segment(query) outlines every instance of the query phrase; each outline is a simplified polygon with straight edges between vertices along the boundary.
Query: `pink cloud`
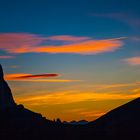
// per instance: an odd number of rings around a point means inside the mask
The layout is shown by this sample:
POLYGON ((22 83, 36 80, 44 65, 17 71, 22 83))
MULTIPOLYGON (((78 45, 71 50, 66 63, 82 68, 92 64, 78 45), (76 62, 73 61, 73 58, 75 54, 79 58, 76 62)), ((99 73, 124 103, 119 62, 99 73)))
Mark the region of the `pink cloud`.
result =
POLYGON ((72 42, 79 41, 83 41, 91 39, 92 38, 86 37, 79 37, 66 35, 60 35, 58 36, 54 36, 48 37, 49 40, 53 40, 66 41, 74 41, 72 42))
POLYGON ((127 24, 132 27, 137 29, 137 27, 140 27, 140 18, 135 16, 136 15, 134 15, 130 13, 104 13, 96 14, 94 13, 89 15, 97 17, 109 18, 121 21, 127 24))
POLYGON ((131 65, 140 65, 140 56, 135 56, 137 57, 133 57, 125 59, 124 60, 125 62, 131 65))
POLYGON ((22 52, 26 52, 28 47, 29 50, 30 47, 38 45, 44 40, 46 39, 42 37, 40 37, 38 36, 33 34, 19 33, 1 33, 0 36, 0 49, 10 53, 14 53, 13 49, 14 50, 18 51, 16 52, 18 53, 22 52))
POLYGON ((6 55, 2 55, 1 54, 0 59, 5 59, 14 58, 14 56, 6 55))
POLYGON ((120 40, 124 39, 123 37, 111 39, 98 40, 94 40, 87 37, 78 37, 65 35, 63 36, 59 36, 43 37, 32 34, 16 33, 8 33, 6 34, 0 34, 0 50, 2 50, 8 53, 12 54, 31 53, 55 53, 53 54, 62 53, 70 53, 86 55, 98 54, 100 53, 111 52, 115 51, 120 48, 123 44, 124 43, 120 40), (63 43, 59 45, 46 45, 48 40, 56 41, 60 40, 61 41, 70 41, 71 43, 64 45, 63 43))

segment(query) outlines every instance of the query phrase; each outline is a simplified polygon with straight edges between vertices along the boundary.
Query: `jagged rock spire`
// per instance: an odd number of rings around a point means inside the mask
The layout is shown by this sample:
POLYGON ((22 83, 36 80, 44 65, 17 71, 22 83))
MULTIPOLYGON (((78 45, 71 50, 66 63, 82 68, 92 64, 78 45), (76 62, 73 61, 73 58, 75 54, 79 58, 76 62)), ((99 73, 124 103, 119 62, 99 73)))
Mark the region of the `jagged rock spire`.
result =
POLYGON ((6 81, 4 80, 4 76, 2 67, 0 64, 0 111, 2 109, 3 110, 8 108, 12 108, 15 107, 16 104, 13 98, 11 90, 8 85, 6 81))
POLYGON ((3 76, 4 78, 3 70, 1 64, 0 65, 0 79, 4 79, 3 76))

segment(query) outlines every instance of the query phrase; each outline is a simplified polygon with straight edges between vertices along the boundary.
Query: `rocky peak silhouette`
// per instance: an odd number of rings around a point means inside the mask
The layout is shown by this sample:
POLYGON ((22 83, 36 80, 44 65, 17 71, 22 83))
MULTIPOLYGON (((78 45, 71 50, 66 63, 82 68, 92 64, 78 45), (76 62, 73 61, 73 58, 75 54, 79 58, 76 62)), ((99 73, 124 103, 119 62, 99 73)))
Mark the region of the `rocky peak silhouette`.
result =
POLYGON ((0 140, 26 140, 30 139, 37 140, 74 140, 102 140, 139 140, 140 124, 140 98, 138 98, 112 110, 96 120, 82 125, 75 125, 67 123, 61 123, 61 119, 57 119, 57 121, 52 121, 47 119, 40 114, 31 111, 27 109, 22 105, 16 105, 16 104, 12 96, 12 93, 8 85, 4 79, 4 76, 2 67, 0 64, 0 140))
POLYGON ((3 70, 1 64, 0 67, 0 109, 3 110, 15 107, 16 105, 16 104, 13 98, 11 90, 7 83, 4 79, 4 75, 3 70))

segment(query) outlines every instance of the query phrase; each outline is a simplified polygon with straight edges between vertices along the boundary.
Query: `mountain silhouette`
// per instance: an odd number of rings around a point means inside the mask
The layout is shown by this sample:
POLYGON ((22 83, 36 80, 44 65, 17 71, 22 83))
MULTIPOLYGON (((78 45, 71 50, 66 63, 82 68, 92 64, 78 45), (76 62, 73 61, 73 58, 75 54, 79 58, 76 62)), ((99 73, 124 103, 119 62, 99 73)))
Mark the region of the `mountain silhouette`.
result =
POLYGON ((33 112, 23 107, 25 106, 21 105, 17 105, 14 100, 12 94, 12 93, 8 85, 4 79, 2 66, 0 64, 0 140, 11 140, 36 139, 46 139, 46 137, 50 139, 51 138, 55 139, 57 138, 57 134, 59 134, 59 131, 58 126, 59 128, 61 124, 59 124, 56 122, 54 122, 43 117, 42 116, 41 114, 33 112), (56 135, 52 135, 53 131, 56 135))
POLYGON ((2 67, 0 64, 0 108, 1 110, 5 110, 7 108, 11 108, 16 106, 16 103, 15 103, 13 98, 12 95, 11 91, 8 85, 4 79, 4 76, 2 67))
MULTIPOLYGON (((134 139, 138 140, 140 136, 139 134, 140 132, 140 98, 137 98, 117 108, 112 110, 94 121, 88 123, 88 124, 86 127, 86 129, 90 130, 90 133, 93 129, 95 131, 94 133, 98 136, 95 136, 101 139, 106 139, 123 140, 121 139, 129 140, 127 139, 136 140, 134 139)), ((90 137, 92 137, 91 134, 90 137)), ((89 136, 89 133, 88 134, 89 136)))
POLYGON ((138 98, 133 100, 109 112, 97 119, 96 121, 90 122, 91 125, 94 124, 102 123, 103 126, 103 124, 107 126, 110 125, 119 125, 125 121, 125 122, 129 122, 130 124, 130 122, 135 123, 133 122, 139 120, 140 122, 140 97, 138 98))
POLYGON ((40 114, 31 111, 27 109, 22 105, 17 105, 14 100, 10 88, 4 79, 4 76, 2 67, 0 64, 0 140, 56 140, 139 140, 140 138, 140 98, 131 101, 107 113, 96 120, 88 123, 84 120, 78 122, 74 121, 70 123, 64 122, 64 123, 59 119, 52 121, 47 119, 40 114))
POLYGON ((69 122, 64 121, 64 122, 62 123, 67 124, 79 125, 83 125, 88 123, 88 121, 84 120, 76 121, 74 120, 69 122))

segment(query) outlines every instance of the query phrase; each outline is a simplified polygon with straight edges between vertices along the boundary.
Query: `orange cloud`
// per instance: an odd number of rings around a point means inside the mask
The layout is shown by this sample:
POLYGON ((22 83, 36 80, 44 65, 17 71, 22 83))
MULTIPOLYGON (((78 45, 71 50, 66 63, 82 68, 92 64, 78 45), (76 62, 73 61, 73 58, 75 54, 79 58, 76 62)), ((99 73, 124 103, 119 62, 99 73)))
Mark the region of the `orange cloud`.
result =
POLYGON ((82 111, 79 113, 83 116, 88 117, 96 117, 97 118, 105 114, 107 112, 97 111, 82 111))
POLYGON ((53 54, 60 53, 70 53, 86 55, 98 54, 100 53, 111 52, 115 51, 120 48, 123 44, 121 40, 125 38, 123 37, 111 39, 99 40, 94 40, 88 37, 84 37, 66 36, 67 35, 61 36, 41 37, 36 35, 30 34, 24 34, 20 33, 22 34, 0 34, 0 49, 5 51, 9 53, 17 54, 24 53, 49 53, 53 54), (57 45, 53 45, 55 44, 54 42, 57 41, 62 41, 61 44, 57 45), (51 44, 50 42, 48 46, 48 41, 50 41, 51 39, 51 44), (70 42, 68 44, 64 43, 66 42, 70 42))
POLYGON ((22 79, 35 78, 42 78, 55 77, 60 76, 57 74, 39 74, 35 75, 31 74, 17 73, 19 74, 6 74, 5 79, 7 80, 11 80, 22 79))
POLYGON ((36 79, 29 80, 31 79, 26 80, 28 79, 17 79, 19 80, 15 79, 10 79, 10 80, 14 81, 18 81, 21 82, 19 81, 24 82, 43 82, 56 83, 64 83, 77 82, 81 82, 81 80, 76 80, 62 79, 46 79, 48 80, 44 79, 38 79, 34 80, 36 79))
POLYGON ((140 56, 135 56, 137 57, 133 57, 125 59, 124 60, 124 61, 131 65, 140 65, 140 56))
POLYGON ((105 114, 107 112, 100 110, 90 110, 86 108, 77 108, 75 109, 71 109, 66 111, 69 113, 80 114, 81 116, 85 116, 84 117, 89 119, 90 118, 97 118, 105 114))
POLYGON ((18 68, 21 66, 16 65, 12 65, 7 68, 15 68, 13 69, 18 68))
POLYGON ((41 94, 39 93, 35 95, 27 95, 17 98, 18 101, 27 104, 31 105, 35 103, 36 103, 36 105, 44 104, 45 105, 50 104, 48 105, 61 104, 66 104, 78 102, 87 101, 97 101, 114 100, 118 100, 127 99, 127 100, 136 98, 140 96, 140 93, 125 94, 111 93, 89 93, 91 92, 85 93, 76 93, 72 91, 62 91, 64 92, 60 92, 49 94, 41 94))
POLYGON ((122 42, 118 40, 96 40, 92 41, 94 40, 88 40, 90 41, 86 41, 79 43, 72 44, 68 45, 56 46, 41 46, 37 48, 36 47, 34 51, 38 52, 55 53, 53 54, 58 53, 68 53, 83 54, 88 55, 101 53, 108 52, 112 52, 116 50, 122 46, 122 42))
POLYGON ((139 82, 134 82, 136 83, 128 83, 114 84, 109 84, 97 85, 93 86, 96 88, 103 89, 108 89, 112 88, 110 89, 115 88, 128 87, 139 86, 140 84, 139 82))
POLYGON ((59 75, 57 74, 38 74, 36 75, 28 74, 26 75, 15 77, 17 79, 21 79, 34 78, 43 78, 41 77, 45 78, 52 77, 57 77, 59 75))
POLYGON ((44 78, 50 78, 57 77, 60 75, 58 74, 40 74, 36 75, 28 74, 20 73, 16 73, 18 74, 7 74, 5 75, 5 79, 9 81, 14 81, 29 82, 54 82, 52 83, 57 82, 66 82, 64 83, 73 82, 81 82, 81 80, 77 80, 63 79, 41 79, 44 78))

